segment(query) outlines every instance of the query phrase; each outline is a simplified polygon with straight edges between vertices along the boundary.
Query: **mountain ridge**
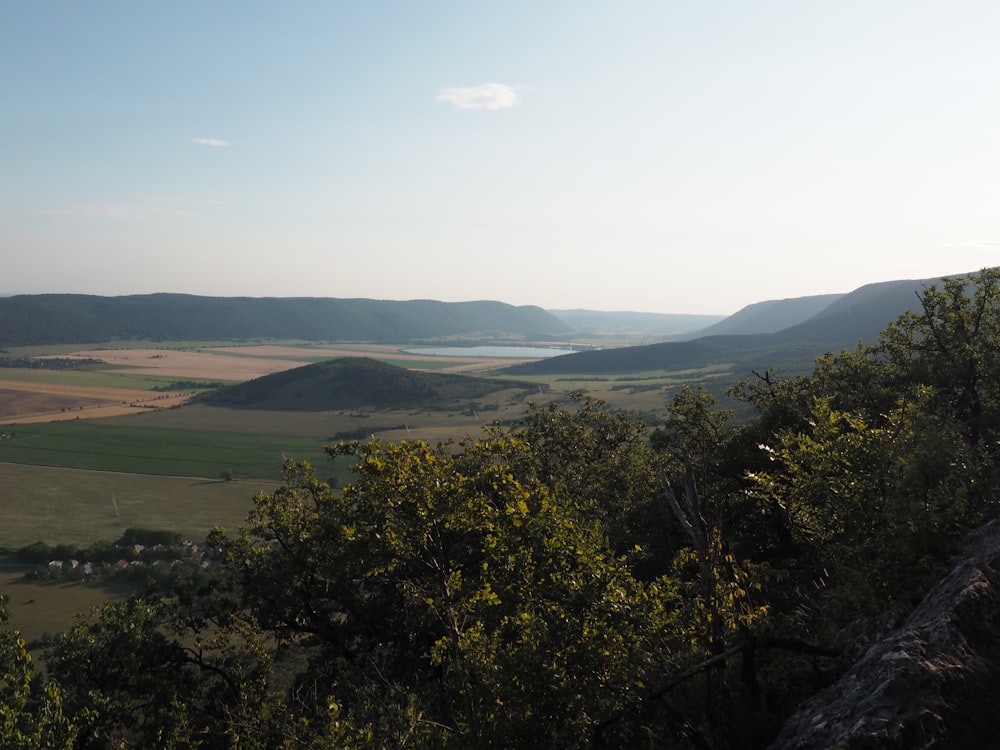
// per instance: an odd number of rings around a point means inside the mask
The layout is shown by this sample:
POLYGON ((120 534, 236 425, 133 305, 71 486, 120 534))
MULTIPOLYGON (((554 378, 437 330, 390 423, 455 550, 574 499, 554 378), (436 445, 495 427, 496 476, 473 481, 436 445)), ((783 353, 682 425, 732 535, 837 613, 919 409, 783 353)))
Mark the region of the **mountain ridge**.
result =
POLYGON ((772 367, 777 362, 790 362, 796 367, 804 367, 826 352, 854 348, 860 342, 873 343, 882 330, 902 314, 919 306, 919 293, 949 277, 926 278, 869 283, 843 295, 823 295, 762 303, 772 322, 782 306, 786 308, 782 315, 789 325, 774 332, 744 332, 753 328, 738 323, 755 320, 753 315, 740 314, 755 306, 748 306, 720 323, 736 317, 738 325, 729 326, 730 333, 704 335, 710 328, 726 330, 726 326, 719 324, 695 333, 684 340, 569 354, 507 368, 504 372, 513 375, 542 375, 580 373, 594 375, 644 371, 694 369, 723 363, 739 365, 743 370, 772 367))
POLYGON ((0 346, 66 343, 97 343, 119 339, 152 340, 209 340, 296 339, 318 341, 370 341, 391 343, 478 333, 502 336, 539 337, 568 335, 570 328, 538 306, 515 306, 496 301, 448 302, 429 300, 396 301, 307 297, 293 298, 209 297, 171 293, 114 297, 64 294, 28 295, 0 298, 0 346))
POLYGON ((775 333, 797 323, 805 321, 818 314, 845 295, 841 294, 826 294, 773 300, 766 300, 748 305, 733 314, 714 324, 695 332, 700 337, 711 335, 738 334, 758 334, 775 333))

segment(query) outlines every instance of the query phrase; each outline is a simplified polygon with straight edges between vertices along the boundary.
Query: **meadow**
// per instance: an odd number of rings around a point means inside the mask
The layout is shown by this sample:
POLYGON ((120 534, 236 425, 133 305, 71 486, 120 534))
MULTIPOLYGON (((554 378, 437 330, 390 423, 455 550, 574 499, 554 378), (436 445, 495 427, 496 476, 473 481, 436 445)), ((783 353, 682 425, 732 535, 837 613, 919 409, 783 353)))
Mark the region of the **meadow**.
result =
POLYGON ((98 541, 114 541, 129 527, 174 530, 193 540, 200 540, 216 525, 234 529, 244 520, 258 491, 275 487, 277 483, 262 481, 230 481, 144 475, 0 463, 0 548, 16 549, 40 540, 50 545, 63 544, 86 547, 98 541))
MULTIPOLYGON (((235 530, 245 519, 258 492, 275 489, 275 483, 190 479, 0 463, 0 549, 15 550, 39 541, 53 546, 61 544, 84 548, 99 542, 114 542, 129 527, 175 530, 191 540, 201 541, 215 525, 235 530)), ((63 583, 35 581, 24 576, 33 566, 0 560, 0 592, 10 598, 11 623, 29 643, 47 633, 57 633, 71 626, 75 616, 107 601, 127 595, 136 585, 108 581, 63 583)))
POLYGON ((0 461, 55 467, 133 473, 209 478, 214 479, 226 474, 245 479, 280 479, 284 457, 307 460, 317 466, 325 460, 322 440, 300 436, 126 425, 109 423, 104 420, 79 420, 11 426, 4 428, 9 437, 0 442, 0 461))
POLYGON ((0 591, 9 597, 10 625, 19 631, 31 649, 37 639, 64 631, 74 624, 78 617, 107 602, 128 596, 134 589, 132 585, 97 582, 50 583, 37 581, 24 577, 24 570, 19 567, 0 567, 0 591))

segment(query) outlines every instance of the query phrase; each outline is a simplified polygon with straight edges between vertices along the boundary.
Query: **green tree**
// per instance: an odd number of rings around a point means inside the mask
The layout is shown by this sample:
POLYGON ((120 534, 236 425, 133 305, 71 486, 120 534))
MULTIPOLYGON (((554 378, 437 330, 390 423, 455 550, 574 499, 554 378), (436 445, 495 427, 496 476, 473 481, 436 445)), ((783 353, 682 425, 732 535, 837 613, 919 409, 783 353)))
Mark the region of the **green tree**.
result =
POLYGON ((983 517, 992 501, 1000 379, 996 350, 1000 342, 997 271, 990 270, 968 277, 945 279, 941 290, 934 284, 919 296, 920 308, 902 316, 881 334, 876 344, 821 357, 811 377, 746 385, 741 391, 765 416, 745 431, 760 443, 765 460, 747 463, 753 496, 761 507, 779 508, 797 554, 783 565, 803 603, 797 610, 814 612, 818 622, 832 623, 854 611, 883 608, 888 602, 903 609, 919 596, 966 529, 983 517), (814 591, 823 591, 832 609, 824 609, 814 591))
POLYGON ((285 488, 260 496, 245 532, 226 543, 230 562, 238 571, 246 603, 262 624, 305 654, 310 668, 298 675, 296 690, 308 683, 316 699, 309 720, 319 720, 322 707, 335 702, 342 720, 386 745, 410 744, 453 747, 585 746, 598 717, 618 710, 672 660, 663 640, 679 603, 656 582, 643 582, 632 576, 627 559, 612 550, 594 499, 568 495, 564 483, 539 483, 529 445, 519 437, 497 435, 455 451, 419 444, 349 443, 331 447, 331 454, 355 456, 356 481, 337 494, 316 480, 309 466, 289 463, 285 488), (527 482, 520 481, 511 466, 532 466, 527 482))
POLYGON ((969 480, 977 482, 978 501, 989 504, 997 481, 996 467, 1000 452, 1000 268, 991 268, 968 276, 943 278, 940 287, 932 285, 919 296, 920 309, 903 315, 883 332, 878 349, 887 360, 906 374, 908 382, 932 387, 933 395, 928 405, 947 428, 957 425, 970 451, 969 459, 975 461, 969 480))
MULTIPOLYGON (((762 504, 774 502, 782 506, 800 548, 815 556, 816 565, 803 567, 818 585, 840 599, 839 612, 853 613, 894 604, 905 609, 923 590, 936 566, 954 543, 965 508, 965 493, 951 482, 953 442, 945 435, 930 429, 919 392, 879 417, 878 424, 871 424, 863 414, 833 409, 829 399, 816 399, 809 431, 787 431, 779 435, 775 445, 765 447, 774 465, 771 470, 751 474, 762 504)), ((829 611, 821 615, 829 621, 829 611)))
POLYGON ((46 681, 34 672, 30 655, 19 632, 8 627, 7 596, 0 596, 0 747, 4 750, 72 750, 77 730, 75 718, 64 710, 62 691, 54 681, 46 681))
POLYGON ((254 747, 243 739, 265 737, 271 702, 266 683, 270 663, 257 630, 251 623, 232 616, 225 621, 210 622, 187 608, 178 607, 177 601, 146 593, 102 607, 57 638, 46 657, 51 678, 63 687, 65 709, 78 720, 75 748, 140 747, 254 747))

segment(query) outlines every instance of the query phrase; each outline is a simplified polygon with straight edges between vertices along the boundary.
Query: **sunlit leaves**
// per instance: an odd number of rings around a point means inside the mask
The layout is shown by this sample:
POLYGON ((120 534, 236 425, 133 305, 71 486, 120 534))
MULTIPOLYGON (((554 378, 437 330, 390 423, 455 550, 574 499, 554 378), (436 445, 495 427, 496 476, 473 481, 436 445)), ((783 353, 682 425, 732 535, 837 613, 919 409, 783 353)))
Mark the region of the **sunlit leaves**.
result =
POLYGON ((41 675, 35 673, 31 658, 19 633, 6 625, 6 597, 0 597, 0 750, 71 750, 78 730, 77 722, 87 718, 86 711, 75 718, 64 709, 62 691, 55 681, 45 681, 41 675))

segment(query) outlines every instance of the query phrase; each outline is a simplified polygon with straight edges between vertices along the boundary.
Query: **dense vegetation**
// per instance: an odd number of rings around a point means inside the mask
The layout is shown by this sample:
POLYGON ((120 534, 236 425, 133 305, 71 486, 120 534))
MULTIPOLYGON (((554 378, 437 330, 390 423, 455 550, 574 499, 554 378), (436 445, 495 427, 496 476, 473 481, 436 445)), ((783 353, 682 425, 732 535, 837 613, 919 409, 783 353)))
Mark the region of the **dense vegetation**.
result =
POLYGON ((535 306, 515 306, 489 301, 450 303, 426 300, 400 302, 362 299, 305 298, 222 298, 175 294, 163 294, 104 297, 87 295, 49 294, 0 298, 0 347, 61 343, 91 343, 122 339, 186 341, 274 339, 299 339, 313 341, 359 341, 398 342, 473 333, 542 336, 568 333, 568 327, 554 316, 535 306))
POLYGON ((22 644, 9 632, 0 643, 0 736, 16 747, 394 748, 555 747, 750 748, 765 746, 795 703, 818 687, 816 661, 857 645, 836 638, 842 628, 887 611, 907 611, 934 580, 968 530, 995 515, 1000 421, 1000 273, 994 270, 933 286, 872 345, 822 357, 810 375, 781 378, 768 370, 733 390, 757 415, 738 424, 701 389, 679 389, 664 423, 652 426, 586 398, 530 409, 516 426, 494 426, 479 440, 435 447, 423 443, 345 442, 328 447, 329 456, 354 460, 354 480, 339 491, 318 480, 309 464, 289 461, 281 488, 259 495, 243 529, 214 532, 207 542, 212 565, 189 568, 169 584, 106 607, 58 638, 47 654, 45 676, 33 671, 22 644))

